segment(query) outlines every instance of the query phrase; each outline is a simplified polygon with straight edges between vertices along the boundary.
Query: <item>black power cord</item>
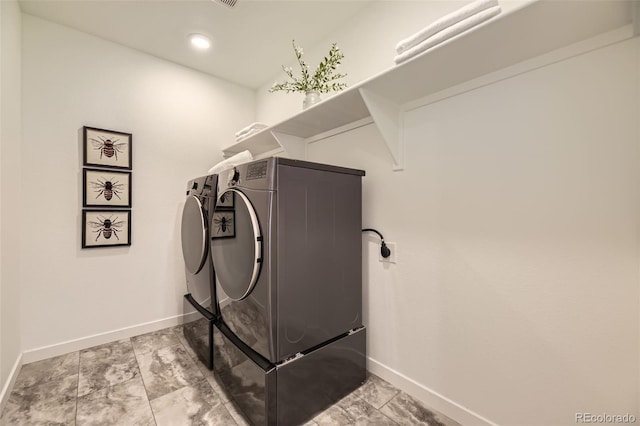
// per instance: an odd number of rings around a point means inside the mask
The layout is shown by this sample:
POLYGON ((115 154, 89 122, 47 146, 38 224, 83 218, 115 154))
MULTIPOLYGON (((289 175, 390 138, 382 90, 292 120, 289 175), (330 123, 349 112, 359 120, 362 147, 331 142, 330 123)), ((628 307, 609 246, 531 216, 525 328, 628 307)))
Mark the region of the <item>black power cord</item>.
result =
POLYGON ((380 251, 381 255, 383 258, 387 258, 391 255, 391 251, 390 250, 385 243, 383 235, 378 231, 372 228, 366 228, 361 230, 363 231, 361 232, 373 232, 377 234, 380 237, 381 241, 381 247, 380 251))

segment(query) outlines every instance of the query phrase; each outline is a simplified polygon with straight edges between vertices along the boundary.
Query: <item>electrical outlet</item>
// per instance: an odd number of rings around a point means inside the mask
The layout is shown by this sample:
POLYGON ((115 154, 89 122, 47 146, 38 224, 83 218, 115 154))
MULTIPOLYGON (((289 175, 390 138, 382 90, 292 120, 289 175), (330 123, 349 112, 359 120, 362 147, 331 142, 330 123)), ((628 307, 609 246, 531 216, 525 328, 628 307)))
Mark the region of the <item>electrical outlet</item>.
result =
POLYGON ((378 253, 380 262, 391 263, 396 263, 397 261, 397 247, 396 243, 392 242, 386 242, 386 246, 387 246, 391 253, 389 257, 385 258, 384 259, 380 253, 379 251, 378 253))

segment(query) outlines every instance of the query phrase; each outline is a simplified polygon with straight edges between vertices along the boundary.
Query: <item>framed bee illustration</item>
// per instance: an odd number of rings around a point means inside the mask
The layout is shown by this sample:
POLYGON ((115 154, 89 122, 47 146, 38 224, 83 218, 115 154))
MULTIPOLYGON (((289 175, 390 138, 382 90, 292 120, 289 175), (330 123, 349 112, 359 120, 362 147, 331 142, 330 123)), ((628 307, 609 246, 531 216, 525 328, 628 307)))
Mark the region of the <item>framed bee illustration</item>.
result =
POLYGON ((218 200, 216 207, 228 208, 232 208, 234 207, 234 203, 235 193, 232 191, 227 191, 223 193, 222 193, 219 199, 218 200))
POLYGON ((83 210, 82 215, 82 248, 88 248, 114 246, 131 246, 131 210, 83 210))
POLYGON ((132 166, 132 134, 84 126, 83 129, 83 161, 85 166, 94 166, 123 169, 131 170, 132 166))
POLYGON ((83 207, 114 207, 131 208, 131 186, 132 176, 131 172, 121 171, 115 171, 100 169, 95 169, 85 168, 83 171, 83 207))
POLYGON ((211 224, 210 229, 211 239, 221 238, 235 238, 235 211, 231 210, 227 211, 218 211, 216 210, 213 215, 211 224))

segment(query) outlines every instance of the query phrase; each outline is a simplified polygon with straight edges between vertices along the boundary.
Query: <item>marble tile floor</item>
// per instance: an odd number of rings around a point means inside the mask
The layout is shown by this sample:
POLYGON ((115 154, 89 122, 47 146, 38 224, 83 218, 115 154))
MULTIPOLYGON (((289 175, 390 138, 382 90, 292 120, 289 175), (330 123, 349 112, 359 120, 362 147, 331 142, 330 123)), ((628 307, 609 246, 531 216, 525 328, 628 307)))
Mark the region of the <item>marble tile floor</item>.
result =
MULTIPOLYGON (((186 425, 249 425, 247 421, 228 397, 212 372, 199 362, 182 334, 182 326, 167 329, 117 341, 22 366, 9 399, 0 417, 0 425, 141 425, 175 426, 186 425)), ((371 373, 364 385, 309 421, 307 425, 409 425, 458 426, 456 422, 433 410, 429 410, 420 403, 371 373)))

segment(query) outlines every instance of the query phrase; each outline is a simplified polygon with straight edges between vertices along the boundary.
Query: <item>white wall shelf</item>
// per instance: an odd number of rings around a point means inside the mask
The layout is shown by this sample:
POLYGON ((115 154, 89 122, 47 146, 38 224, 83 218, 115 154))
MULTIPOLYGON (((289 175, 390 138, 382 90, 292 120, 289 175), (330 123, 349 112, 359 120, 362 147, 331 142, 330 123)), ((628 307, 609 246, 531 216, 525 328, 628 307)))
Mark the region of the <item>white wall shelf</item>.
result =
POLYGON ((636 0, 561 1, 538 0, 496 17, 398 66, 393 67, 248 138, 224 149, 224 155, 229 156, 247 149, 255 156, 280 148, 293 157, 304 159, 306 155, 306 140, 312 137, 369 117, 373 119, 388 146, 394 169, 401 171, 404 165, 402 127, 404 106, 411 102, 518 63, 624 27, 626 31, 619 32, 615 42, 640 33, 639 8, 636 0))

